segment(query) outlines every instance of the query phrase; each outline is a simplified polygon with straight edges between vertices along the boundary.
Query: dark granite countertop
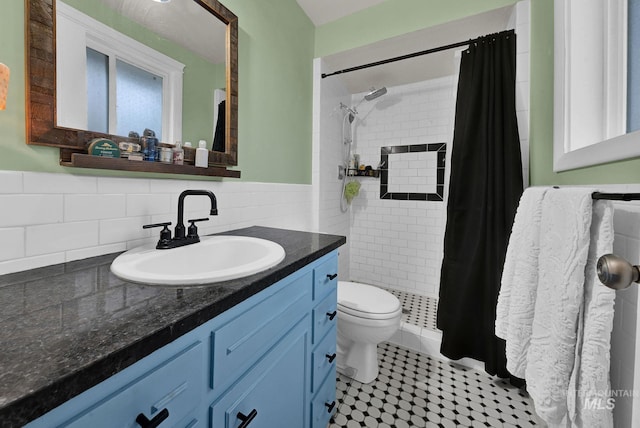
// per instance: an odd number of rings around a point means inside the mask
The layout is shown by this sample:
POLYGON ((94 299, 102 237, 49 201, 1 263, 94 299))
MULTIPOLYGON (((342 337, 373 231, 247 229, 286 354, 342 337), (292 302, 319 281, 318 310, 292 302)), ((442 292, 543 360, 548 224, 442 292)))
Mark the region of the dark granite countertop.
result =
POLYGON ((121 280, 110 273, 110 264, 118 253, 0 276, 0 427, 21 426, 104 380, 200 325, 345 243, 345 237, 253 226, 248 228, 222 233, 264 238, 279 243, 286 251, 285 259, 274 268, 248 277, 219 283, 214 286, 182 289, 139 285, 121 280))

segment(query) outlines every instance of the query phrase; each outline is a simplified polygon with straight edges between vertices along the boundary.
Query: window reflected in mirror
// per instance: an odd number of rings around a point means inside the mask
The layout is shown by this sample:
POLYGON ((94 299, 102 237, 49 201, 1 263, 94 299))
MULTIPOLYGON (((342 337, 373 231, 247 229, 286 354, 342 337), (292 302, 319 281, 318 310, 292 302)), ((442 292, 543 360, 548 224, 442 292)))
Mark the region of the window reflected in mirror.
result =
POLYGON ((207 175, 239 176, 239 171, 227 171, 225 167, 237 165, 238 57, 238 21, 236 16, 217 0, 174 0, 164 4, 148 1, 102 0, 25 0, 27 61, 25 74, 26 84, 27 144, 60 147, 60 164, 65 166, 207 175), (126 142, 130 131, 141 133, 146 129, 152 129, 164 145, 173 145, 176 141, 207 142, 207 148, 213 148, 215 137, 220 139, 208 156, 208 165, 216 167, 216 171, 192 171, 185 167, 169 169, 152 165, 133 165, 87 158, 87 144, 97 137, 126 142), (140 89, 122 91, 122 70, 129 67, 136 81, 152 86, 155 100, 139 105, 140 89), (132 114, 118 112, 118 105, 128 105, 134 110, 154 111, 153 118, 140 118, 134 123, 125 122, 132 114), (98 64, 102 73, 88 78, 88 71, 93 69, 98 64), (76 19, 80 13, 98 24, 82 25, 85 18, 76 19), (157 100, 159 85, 162 89, 161 103, 157 100), (60 10, 72 10, 61 18, 60 10), (119 34, 114 38, 108 37, 108 33, 119 34))

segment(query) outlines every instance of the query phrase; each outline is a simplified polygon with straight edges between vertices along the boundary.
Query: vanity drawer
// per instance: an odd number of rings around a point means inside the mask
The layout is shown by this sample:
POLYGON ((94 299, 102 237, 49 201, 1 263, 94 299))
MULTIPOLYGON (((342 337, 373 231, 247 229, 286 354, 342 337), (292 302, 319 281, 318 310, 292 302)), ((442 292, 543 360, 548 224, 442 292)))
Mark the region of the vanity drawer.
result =
POLYGON ((111 394, 61 425, 67 427, 86 428, 137 426, 136 419, 140 413, 151 420, 166 409, 169 416, 162 422, 163 426, 177 426, 181 423, 186 422, 192 425, 198 421, 193 416, 197 411, 201 397, 202 384, 201 375, 203 368, 203 346, 201 342, 197 342, 140 377, 111 394))
POLYGON ((311 428, 326 428, 331 417, 335 412, 338 404, 336 400, 336 370, 334 365, 331 369, 329 374, 311 403, 311 428))
POLYGON ((335 290, 322 300, 313 310, 313 343, 315 344, 319 342, 332 327, 336 326, 337 322, 337 291, 335 290))
POLYGON ((315 268, 314 269, 314 292, 313 297, 315 301, 319 300, 325 295, 336 289, 337 284, 338 260, 336 256, 333 256, 315 268))
POLYGON ((312 393, 316 393, 329 371, 336 366, 336 330, 334 326, 317 346, 312 354, 312 393))
POLYGON ((266 298, 214 331, 211 336, 211 353, 212 357, 211 388, 222 390, 229 383, 236 379, 240 373, 244 372, 272 347, 288 330, 290 326, 296 324, 309 310, 311 295, 312 272, 308 272, 272 295, 266 298))

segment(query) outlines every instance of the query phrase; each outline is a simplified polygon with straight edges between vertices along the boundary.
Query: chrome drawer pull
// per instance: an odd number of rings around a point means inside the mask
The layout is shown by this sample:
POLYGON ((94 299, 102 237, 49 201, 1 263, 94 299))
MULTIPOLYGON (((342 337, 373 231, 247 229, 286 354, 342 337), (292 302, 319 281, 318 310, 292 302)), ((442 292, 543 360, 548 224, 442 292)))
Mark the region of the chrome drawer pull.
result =
POLYGON ((329 363, 332 363, 333 361, 336 357, 336 353, 332 353, 334 354, 329 355, 331 354, 327 354, 324 356, 328 359, 329 363))
POLYGON ((332 403, 325 403, 325 405, 327 408, 328 413, 331 413, 333 409, 335 406, 336 402, 334 401, 330 402, 332 403))
POLYGON ((329 320, 333 320, 336 315, 337 315, 337 311, 335 310, 332 312, 327 312, 326 315, 329 319, 329 320))
POLYGON ((337 273, 335 274, 327 274, 327 278, 330 280, 334 280, 338 275, 337 273))
POLYGON ((258 410, 254 409, 247 415, 242 414, 244 413, 238 412, 236 417, 242 421, 238 428, 244 428, 248 426, 257 415, 257 411, 258 410))
POLYGON ((169 417, 169 412, 167 408, 162 409, 155 417, 150 420, 142 413, 137 416, 135 421, 143 428, 155 428, 159 426, 163 421, 169 417))

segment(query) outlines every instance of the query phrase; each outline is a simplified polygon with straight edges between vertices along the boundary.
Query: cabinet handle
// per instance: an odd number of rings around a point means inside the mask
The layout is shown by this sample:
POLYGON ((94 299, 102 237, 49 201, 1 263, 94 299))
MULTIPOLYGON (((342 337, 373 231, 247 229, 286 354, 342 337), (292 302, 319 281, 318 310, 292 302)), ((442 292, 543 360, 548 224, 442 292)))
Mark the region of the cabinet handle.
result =
POLYGON ((336 353, 332 353, 334 354, 327 354, 325 355, 329 362, 330 363, 332 363, 335 358, 336 358, 336 353))
POLYGON ((330 402, 332 403, 325 403, 325 405, 327 408, 327 412, 330 414, 335 406, 336 402, 334 401, 330 402))
POLYGON ((163 421, 169 417, 169 412, 167 408, 162 409, 157 415, 150 420, 141 412, 136 418, 136 422, 143 428, 155 428, 159 426, 163 421))
POLYGON ((338 275, 337 273, 333 274, 327 274, 327 278, 330 280, 334 280, 338 275))
POLYGON ((237 419, 240 419, 242 422, 239 426, 238 428, 244 428, 248 426, 257 415, 257 411, 258 410, 254 409, 247 415, 242 414, 244 413, 238 412, 237 415, 237 419))
POLYGON ((327 312, 326 315, 329 319, 329 320, 333 320, 336 315, 337 315, 337 311, 335 310, 332 312, 327 312))

